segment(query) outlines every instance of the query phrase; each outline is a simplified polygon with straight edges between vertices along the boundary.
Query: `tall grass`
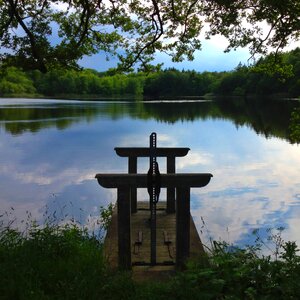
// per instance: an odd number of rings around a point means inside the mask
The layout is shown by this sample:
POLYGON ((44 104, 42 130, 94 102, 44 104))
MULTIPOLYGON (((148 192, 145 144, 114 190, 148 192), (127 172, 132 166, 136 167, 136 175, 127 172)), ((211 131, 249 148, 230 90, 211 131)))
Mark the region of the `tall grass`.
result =
MULTIPOLYGON (((256 299, 300 299, 300 259, 297 246, 294 242, 283 242, 280 236, 280 232, 271 236, 275 243, 276 256, 259 254, 263 243, 262 239, 258 236, 256 245, 241 249, 222 242, 213 242, 204 264, 202 260, 191 261, 187 263, 187 269, 163 282, 154 281, 141 283, 137 283, 132 280, 129 272, 112 272, 109 268, 103 254, 103 244, 101 238, 75 223, 61 225, 50 222, 40 225, 32 220, 28 225, 26 230, 22 231, 15 229, 9 224, 0 223, 0 299, 147 299, 151 300, 162 299, 256 299)), ((109 222, 109 210, 100 212, 100 219, 109 222)))
POLYGON ((95 296, 99 293, 98 283, 106 279, 106 265, 102 253, 102 245, 99 241, 88 235, 86 231, 82 230, 78 227, 65 225, 61 227, 55 225, 39 227, 33 225, 26 236, 14 229, 8 228, 1 231, 0 246, 0 276, 1 280, 0 291, 0 297, 7 299, 81 299, 88 295, 95 296))

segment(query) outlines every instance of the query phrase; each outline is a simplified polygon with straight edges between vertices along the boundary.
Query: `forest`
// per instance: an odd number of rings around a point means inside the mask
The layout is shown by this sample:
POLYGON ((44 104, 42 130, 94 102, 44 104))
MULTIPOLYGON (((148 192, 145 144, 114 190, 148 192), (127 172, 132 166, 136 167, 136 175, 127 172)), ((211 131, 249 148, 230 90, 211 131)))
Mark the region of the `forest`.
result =
POLYGON ((0 65, 0 97, 47 97, 102 99, 120 98, 151 99, 176 99, 184 97, 199 97, 207 95, 236 96, 244 97, 251 96, 261 96, 300 97, 300 47, 294 50, 275 55, 271 54, 250 66, 239 64, 234 70, 223 72, 199 72, 188 70, 167 69, 150 72, 122 72, 112 69, 105 72, 100 72, 90 69, 66 68, 59 67, 50 69, 47 73, 43 73, 39 70, 24 70, 20 67, 5 62, 0 65))

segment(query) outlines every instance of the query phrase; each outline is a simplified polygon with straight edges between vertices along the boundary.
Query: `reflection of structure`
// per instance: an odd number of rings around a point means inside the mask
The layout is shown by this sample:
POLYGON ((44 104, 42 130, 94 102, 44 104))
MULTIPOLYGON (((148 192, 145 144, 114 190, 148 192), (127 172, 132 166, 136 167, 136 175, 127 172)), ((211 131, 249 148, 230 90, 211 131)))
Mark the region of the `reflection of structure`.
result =
POLYGON ((128 174, 97 174, 96 177, 100 185, 106 188, 117 188, 118 195, 117 204, 117 209, 114 213, 112 223, 108 231, 106 239, 106 252, 110 254, 110 260, 112 264, 116 264, 123 269, 130 269, 134 266, 173 266, 182 267, 185 260, 192 254, 201 254, 203 248, 190 213, 190 187, 202 187, 208 184, 212 175, 207 173, 187 174, 175 174, 175 158, 179 156, 185 156, 189 150, 188 148, 156 148, 156 136, 154 132, 150 137, 150 148, 115 148, 117 154, 124 157, 128 157, 128 174), (137 174, 137 157, 150 157, 150 168, 148 174, 137 174), (150 206, 145 202, 136 201, 136 188, 147 188, 150 196, 150 206), (167 174, 159 174, 156 156, 167 157, 167 174), (167 201, 157 203, 159 195, 160 188, 167 188, 167 201), (133 242, 132 235, 137 239, 133 242), (172 247, 176 242, 176 248, 172 247))

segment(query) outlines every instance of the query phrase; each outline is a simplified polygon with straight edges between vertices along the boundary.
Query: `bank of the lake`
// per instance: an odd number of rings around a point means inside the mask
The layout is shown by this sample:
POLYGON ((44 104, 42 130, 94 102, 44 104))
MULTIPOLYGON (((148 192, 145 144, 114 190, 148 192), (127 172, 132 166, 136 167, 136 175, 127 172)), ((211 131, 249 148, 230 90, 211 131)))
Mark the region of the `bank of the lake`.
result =
POLYGON ((260 252, 262 240, 258 239, 257 244, 251 247, 240 249, 219 241, 211 244, 205 259, 199 259, 188 263, 186 269, 162 281, 155 281, 137 282, 133 281, 129 272, 120 272, 111 270, 103 255, 102 241, 95 236, 89 235, 85 229, 73 223, 66 225, 45 224, 40 226, 27 220, 26 232, 22 232, 0 225, 0 285, 1 299, 110 299, 178 299, 182 300, 195 299, 293 299, 300 298, 300 259, 297 246, 292 242, 283 242, 279 231, 270 234, 270 238, 274 244, 268 255, 262 256, 260 252))

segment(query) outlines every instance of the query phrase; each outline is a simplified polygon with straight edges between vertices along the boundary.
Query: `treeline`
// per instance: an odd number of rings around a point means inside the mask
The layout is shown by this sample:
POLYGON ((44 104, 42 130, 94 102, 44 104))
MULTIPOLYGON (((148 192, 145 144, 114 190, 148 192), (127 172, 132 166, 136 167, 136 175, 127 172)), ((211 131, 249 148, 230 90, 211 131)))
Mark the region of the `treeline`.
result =
POLYGON ((80 70, 60 69, 54 69, 44 74, 37 70, 25 72, 14 66, 0 65, 0 96, 20 96, 24 95, 52 97, 118 97, 157 98, 195 97, 209 94, 235 96, 264 95, 283 95, 297 98, 300 94, 300 47, 292 51, 281 54, 275 57, 269 56, 259 61, 253 66, 238 65, 232 72, 209 72, 181 71, 174 69, 168 69, 152 73, 140 73, 121 74, 115 73, 111 70, 106 72, 99 72, 89 69, 80 70))
POLYGON ((131 95, 141 96, 143 93, 144 75, 135 73, 127 75, 121 74, 110 75, 106 73, 100 73, 94 70, 89 69, 81 70, 70 70, 54 69, 44 74, 37 70, 33 71, 25 72, 15 67, 2 67, 0 73, 0 96, 19 95, 39 95, 48 97, 61 96, 72 96, 76 95, 83 96, 100 96, 107 97, 131 95))
POLYGON ((227 72, 206 72, 198 73, 194 71, 179 71, 174 69, 170 69, 157 73, 150 74, 145 80, 144 91, 144 96, 152 98, 163 97, 198 96, 202 96, 207 94, 211 94, 225 96, 246 96, 253 95, 257 96, 274 95, 283 95, 292 97, 296 97, 300 96, 300 48, 296 48, 295 50, 274 56, 268 56, 260 60, 253 66, 238 65, 233 71, 227 72))

